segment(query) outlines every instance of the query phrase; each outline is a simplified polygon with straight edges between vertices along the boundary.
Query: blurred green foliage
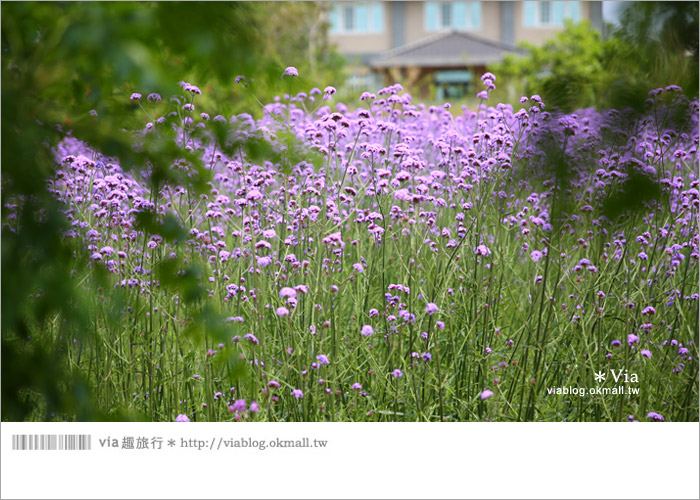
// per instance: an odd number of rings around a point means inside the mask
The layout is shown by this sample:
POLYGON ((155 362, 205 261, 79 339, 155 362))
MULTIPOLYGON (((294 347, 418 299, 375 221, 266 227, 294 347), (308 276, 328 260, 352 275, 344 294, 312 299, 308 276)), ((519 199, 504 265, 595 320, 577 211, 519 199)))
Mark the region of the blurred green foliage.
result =
POLYGON ((611 34, 606 39, 586 21, 576 25, 568 22, 565 29, 540 46, 524 43, 523 47, 528 51, 526 56, 508 56, 500 63, 490 68, 499 78, 499 92, 495 97, 514 102, 522 95, 540 94, 549 108, 557 108, 564 112, 592 106, 599 109, 629 107, 640 110, 649 90, 674 84, 681 86, 689 97, 698 95, 698 2, 630 2, 625 4, 619 26, 610 28, 611 34))
MULTIPOLYGON (((150 160, 156 168, 153 182, 184 181, 168 166, 176 159, 189 156, 166 136, 155 137, 137 151, 132 147, 133 136, 123 131, 142 127, 144 122, 129 98, 130 92, 158 92, 166 99, 177 92, 180 79, 202 86, 202 107, 222 112, 260 109, 244 87, 232 85, 238 74, 253 80, 257 98, 265 102, 281 91, 294 92, 310 89, 310 81, 342 80, 342 62, 328 47, 325 6, 311 3, 269 2, 2 2, 2 58, 2 416, 3 420, 48 419, 53 415, 88 420, 143 418, 118 412, 104 413, 92 405, 87 384, 67 368, 66 353, 52 348, 45 339, 36 338, 35 332, 53 331, 59 337, 78 338, 90 330, 90 302, 99 290, 100 276, 78 287, 71 278, 76 248, 60 237, 69 224, 45 184, 55 168, 52 149, 67 132, 81 138, 106 155, 119 157, 123 168, 141 168, 150 160), (280 80, 285 66, 297 66, 302 78, 280 80), (9 221, 16 204, 21 205, 19 221, 9 221), (90 116, 89 110, 96 110, 100 119, 90 116)), ((142 220, 145 229, 156 226, 175 239, 180 233, 175 221, 142 220)), ((207 173, 201 169, 191 188, 203 188, 207 173)), ((196 157, 185 158, 198 168, 196 157)))
POLYGON ((498 76, 500 88, 509 91, 509 101, 515 101, 522 95, 540 94, 548 106, 552 105, 569 109, 576 106, 585 107, 593 105, 596 99, 596 95, 605 78, 604 65, 609 44, 602 41, 600 33, 592 28, 588 22, 575 25, 567 21, 566 29, 547 41, 541 47, 526 42, 521 45, 527 52, 527 56, 507 55, 500 64, 492 66, 492 71, 498 76))

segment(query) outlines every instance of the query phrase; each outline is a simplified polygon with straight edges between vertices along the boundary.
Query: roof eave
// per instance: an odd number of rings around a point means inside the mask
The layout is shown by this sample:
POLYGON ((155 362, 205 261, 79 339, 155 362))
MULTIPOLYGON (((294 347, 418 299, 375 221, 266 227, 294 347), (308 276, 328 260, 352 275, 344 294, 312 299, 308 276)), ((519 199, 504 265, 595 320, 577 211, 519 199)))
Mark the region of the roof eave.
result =
POLYGON ((408 67, 438 67, 453 66, 457 67, 472 66, 478 66, 490 64, 498 62, 502 59, 502 56, 473 58, 463 57, 449 57, 437 58, 433 57, 427 58, 395 58, 384 60, 376 60, 371 62, 371 66, 375 68, 408 67))

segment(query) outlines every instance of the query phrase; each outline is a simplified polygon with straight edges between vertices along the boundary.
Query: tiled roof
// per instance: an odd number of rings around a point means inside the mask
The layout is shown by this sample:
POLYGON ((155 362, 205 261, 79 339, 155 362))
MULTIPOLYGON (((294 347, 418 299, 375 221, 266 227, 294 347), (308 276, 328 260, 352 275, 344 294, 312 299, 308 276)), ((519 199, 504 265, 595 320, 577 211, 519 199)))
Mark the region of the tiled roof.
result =
POLYGON ((392 67, 415 66, 422 67, 480 65, 500 61, 504 55, 511 53, 520 53, 521 51, 514 46, 503 42, 488 40, 462 31, 446 31, 423 39, 382 53, 371 64, 375 67, 392 67))

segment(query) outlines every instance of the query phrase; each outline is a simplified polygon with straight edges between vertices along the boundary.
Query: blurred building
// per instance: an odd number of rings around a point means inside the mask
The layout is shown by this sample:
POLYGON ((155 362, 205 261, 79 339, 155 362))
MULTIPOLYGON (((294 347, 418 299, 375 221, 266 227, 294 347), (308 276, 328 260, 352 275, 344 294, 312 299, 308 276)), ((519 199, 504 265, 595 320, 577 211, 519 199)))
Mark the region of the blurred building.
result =
POLYGON ((424 94, 433 86, 436 90, 435 98, 459 98, 474 91, 474 83, 490 64, 500 60, 504 54, 517 52, 516 45, 523 41, 540 44, 564 28, 566 18, 576 22, 588 19, 594 28, 603 30, 602 2, 568 1, 399 1, 362 2, 332 2, 329 14, 329 39, 347 59, 352 74, 348 85, 357 90, 375 89, 387 83, 403 81, 412 86, 418 85, 424 94))

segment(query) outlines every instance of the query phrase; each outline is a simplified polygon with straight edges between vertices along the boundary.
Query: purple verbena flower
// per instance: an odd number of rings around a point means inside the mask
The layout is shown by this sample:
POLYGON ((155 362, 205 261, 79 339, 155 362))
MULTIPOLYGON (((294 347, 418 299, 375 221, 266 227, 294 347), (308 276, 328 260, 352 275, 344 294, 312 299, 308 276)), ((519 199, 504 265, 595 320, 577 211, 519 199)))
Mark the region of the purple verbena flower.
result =
POLYGON ((482 244, 476 247, 475 252, 476 255, 480 255, 487 256, 491 255, 491 250, 486 246, 482 244))
POLYGON ((490 398, 494 394, 492 390, 486 389, 481 394, 481 400, 484 400, 490 398))

